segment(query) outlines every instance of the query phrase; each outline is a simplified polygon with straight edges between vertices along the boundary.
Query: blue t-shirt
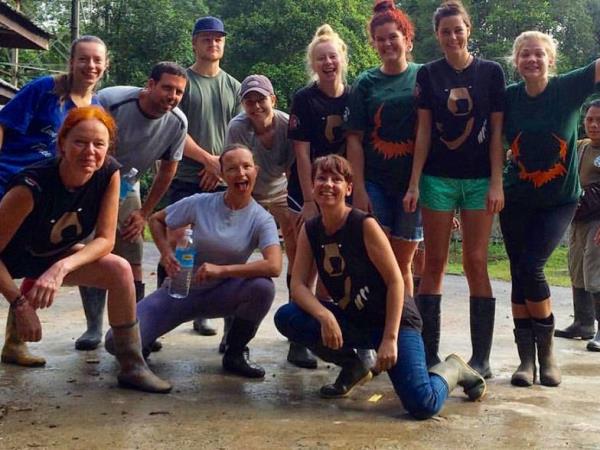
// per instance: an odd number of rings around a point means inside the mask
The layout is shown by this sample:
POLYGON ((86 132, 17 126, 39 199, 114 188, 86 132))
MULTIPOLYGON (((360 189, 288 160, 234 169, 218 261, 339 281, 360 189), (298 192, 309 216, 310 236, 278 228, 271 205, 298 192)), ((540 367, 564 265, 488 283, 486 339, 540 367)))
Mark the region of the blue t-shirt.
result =
MULTIPOLYGON (((263 250, 272 245, 279 245, 279 239, 275 222, 272 216, 253 199, 247 206, 238 210, 232 210, 225 204, 223 192, 196 194, 185 198, 171 205, 166 208, 166 223, 169 228, 178 228, 188 225, 192 225, 193 232, 192 237, 196 251, 195 268, 206 262, 219 265, 244 264, 255 249, 263 250)), ((203 288, 212 287, 223 280, 214 280, 192 287, 203 288)))
MULTIPOLYGON (((4 129, 4 137, 0 153, 0 198, 4 193, 9 181, 17 173, 27 166, 43 160, 54 157, 56 153, 56 139, 58 131, 69 111, 76 106, 69 97, 62 104, 54 91, 55 87, 54 76, 45 76, 34 80, 23 87, 16 95, 0 112, 0 124, 4 129)), ((92 99, 92 104, 99 104, 95 95, 92 99)))

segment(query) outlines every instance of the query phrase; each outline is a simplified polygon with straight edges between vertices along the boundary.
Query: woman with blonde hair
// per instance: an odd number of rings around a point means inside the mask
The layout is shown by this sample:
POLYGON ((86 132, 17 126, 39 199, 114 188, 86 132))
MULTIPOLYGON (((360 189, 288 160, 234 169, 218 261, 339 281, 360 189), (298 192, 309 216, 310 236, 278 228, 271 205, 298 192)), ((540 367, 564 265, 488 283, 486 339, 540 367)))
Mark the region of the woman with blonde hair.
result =
MULTIPOLYGON (((343 129, 343 115, 347 104, 348 88, 345 83, 348 65, 347 45, 329 24, 319 26, 307 48, 306 59, 307 69, 311 82, 296 92, 293 98, 289 122, 288 137, 292 139, 296 162, 292 167, 288 181, 288 206, 299 222, 310 219, 318 213, 318 209, 312 198, 311 164, 317 157, 332 154, 345 154, 346 141, 343 129)), ((316 360, 302 347, 292 343, 288 355, 288 361, 301 367, 316 368, 316 360)), ((319 296, 326 296, 323 288, 319 287, 319 296)))
POLYGON ((512 384, 518 386, 531 386, 536 380, 536 351, 539 364, 539 380, 542 385, 557 386, 561 381, 561 374, 553 354, 553 336, 555 325, 551 304, 550 291, 543 272, 546 262, 560 241, 573 217, 581 191, 577 167, 576 149, 580 110, 586 98, 596 90, 600 81, 600 60, 593 61, 589 65, 564 74, 553 76, 557 55, 556 42, 549 35, 536 31, 524 31, 513 43, 512 62, 523 80, 507 87, 504 132, 511 149, 511 155, 504 174, 505 209, 500 213, 500 222, 511 270, 512 288, 511 298, 515 339, 521 363, 511 379, 512 384))

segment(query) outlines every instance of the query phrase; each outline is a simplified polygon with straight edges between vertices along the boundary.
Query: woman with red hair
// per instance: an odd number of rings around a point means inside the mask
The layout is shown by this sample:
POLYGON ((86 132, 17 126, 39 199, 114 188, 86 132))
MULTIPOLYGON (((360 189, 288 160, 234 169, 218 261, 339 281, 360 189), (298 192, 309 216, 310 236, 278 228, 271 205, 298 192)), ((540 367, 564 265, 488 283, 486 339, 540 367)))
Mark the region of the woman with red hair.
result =
POLYGON ((88 106, 72 109, 66 117, 57 137, 57 157, 45 160, 28 167, 13 177, 0 203, 0 216, 4 218, 0 224, 0 291, 10 304, 5 348, 3 352, 3 360, 19 356, 23 341, 39 341, 42 335, 41 326, 36 310, 51 306, 62 284, 103 288, 108 290, 108 313, 115 340, 116 356, 121 366, 118 380, 121 385, 150 392, 169 392, 171 385, 154 375, 146 365, 141 352, 139 328, 136 318, 134 283, 129 264, 123 259, 111 253, 115 239, 120 178, 119 165, 110 155, 116 137, 116 126, 111 116, 99 107, 88 106), (13 279, 31 278, 20 291, 13 279), (94 238, 80 243, 92 233, 94 238))
POLYGON ((419 241, 423 239, 420 209, 409 212, 404 211, 402 201, 407 189, 411 171, 415 137, 416 117, 414 90, 419 65, 409 61, 414 39, 414 27, 405 13, 396 8, 392 0, 375 2, 373 17, 368 26, 373 47, 377 50, 382 64, 360 74, 352 88, 345 117, 346 126, 350 130, 347 139, 347 154, 355 173, 353 204, 357 208, 373 213, 383 227, 390 242, 402 274, 407 293, 413 295, 413 281, 411 271, 411 263, 419 241))

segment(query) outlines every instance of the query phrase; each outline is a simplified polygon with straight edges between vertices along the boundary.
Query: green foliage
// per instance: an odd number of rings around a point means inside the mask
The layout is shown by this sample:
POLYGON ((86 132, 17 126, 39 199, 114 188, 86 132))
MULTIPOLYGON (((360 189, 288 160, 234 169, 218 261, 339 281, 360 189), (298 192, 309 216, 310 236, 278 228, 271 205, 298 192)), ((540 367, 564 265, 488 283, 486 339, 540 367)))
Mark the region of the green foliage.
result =
POLYGON ((223 19, 228 31, 226 54, 223 66, 239 80, 252 73, 261 73, 267 75, 272 81, 277 90, 280 109, 287 109, 293 92, 306 83, 308 79, 305 60, 305 51, 317 27, 328 22, 341 36, 349 47, 350 58, 349 77, 350 82, 360 71, 379 63, 368 41, 365 24, 368 20, 372 3, 370 0, 317 0, 305 1, 283 0, 257 0, 241 2, 234 0, 224 0, 210 2, 210 11, 223 19))

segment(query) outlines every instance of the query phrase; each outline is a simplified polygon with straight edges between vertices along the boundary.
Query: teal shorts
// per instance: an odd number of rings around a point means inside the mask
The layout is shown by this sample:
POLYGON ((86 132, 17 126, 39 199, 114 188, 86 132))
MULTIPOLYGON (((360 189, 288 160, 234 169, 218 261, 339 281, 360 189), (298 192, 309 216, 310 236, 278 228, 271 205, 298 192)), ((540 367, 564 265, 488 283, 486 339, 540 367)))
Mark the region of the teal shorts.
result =
POLYGON ((420 183, 420 198, 421 206, 436 211, 453 211, 458 209, 471 210, 485 210, 489 186, 489 178, 464 179, 450 178, 431 176, 423 174, 420 183))

